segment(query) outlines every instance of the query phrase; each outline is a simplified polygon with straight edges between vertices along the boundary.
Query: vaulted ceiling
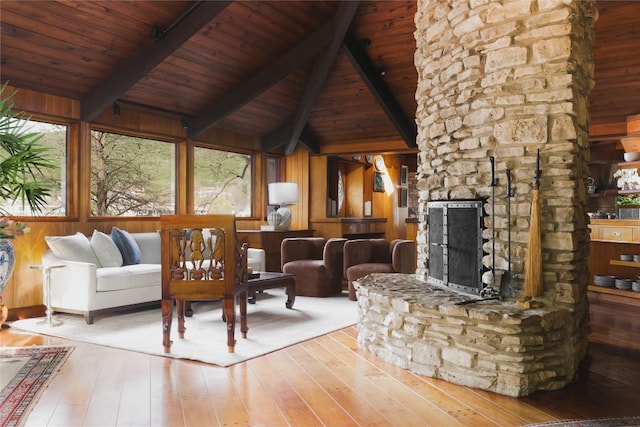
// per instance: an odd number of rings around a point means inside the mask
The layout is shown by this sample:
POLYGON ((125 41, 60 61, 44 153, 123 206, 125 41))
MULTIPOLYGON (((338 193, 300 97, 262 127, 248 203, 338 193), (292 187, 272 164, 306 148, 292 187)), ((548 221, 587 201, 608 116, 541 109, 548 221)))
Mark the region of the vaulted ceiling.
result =
MULTIPOLYGON (((415 92, 418 80, 414 65, 416 1, 233 1, 4 1, 0 2, 0 79, 14 86, 81 100, 81 118, 89 121, 117 103, 122 108, 140 109, 181 118, 187 126, 189 135, 195 138, 212 127, 261 138, 263 150, 291 152, 298 143, 315 153, 366 152, 367 144, 383 144, 392 152, 415 151, 415 92)), ((600 20, 596 23, 596 81, 590 109, 592 123, 624 122, 628 115, 640 113, 640 3, 599 1, 600 20)))

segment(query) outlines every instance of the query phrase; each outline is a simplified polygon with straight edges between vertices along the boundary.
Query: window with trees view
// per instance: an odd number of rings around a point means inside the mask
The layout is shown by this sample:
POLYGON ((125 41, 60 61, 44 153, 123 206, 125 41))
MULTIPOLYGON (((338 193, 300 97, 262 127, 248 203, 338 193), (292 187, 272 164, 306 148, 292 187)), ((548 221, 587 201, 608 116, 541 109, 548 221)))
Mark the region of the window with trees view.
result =
MULTIPOLYGON (((25 120, 19 120, 18 124, 25 132, 41 134, 37 142, 49 148, 45 156, 58 167, 51 169, 42 169, 36 173, 36 180, 48 182, 51 188, 50 195, 45 198, 45 205, 42 211, 35 215, 40 216, 67 216, 66 185, 67 147, 68 133, 68 126, 29 119, 25 120)), ((17 216, 30 216, 34 215, 28 204, 23 205, 19 199, 14 202, 1 201, 3 211, 10 215, 17 216)))
POLYGON ((176 160, 175 143, 111 133, 92 129, 91 136, 91 210, 93 216, 156 216, 175 213, 175 178, 176 160))
POLYGON ((252 159, 250 155, 201 147, 195 147, 194 158, 194 213, 199 214, 233 214, 240 217, 247 217, 252 215, 251 193, 252 189, 252 159))

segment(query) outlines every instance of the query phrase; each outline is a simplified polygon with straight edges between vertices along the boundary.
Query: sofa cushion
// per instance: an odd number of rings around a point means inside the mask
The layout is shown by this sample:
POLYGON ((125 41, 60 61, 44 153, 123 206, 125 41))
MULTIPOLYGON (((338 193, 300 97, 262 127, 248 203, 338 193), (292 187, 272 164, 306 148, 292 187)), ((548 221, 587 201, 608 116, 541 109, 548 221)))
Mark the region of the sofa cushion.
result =
POLYGON ((97 230, 94 230, 90 242, 92 248, 102 267, 120 267, 123 263, 123 259, 120 251, 110 236, 97 230))
POLYGON ((141 255, 140 264, 161 264, 161 241, 159 232, 141 232, 139 233, 130 233, 140 249, 141 255))
POLYGON ((359 264, 349 267, 346 271, 346 278, 350 281, 356 280, 361 278, 369 274, 374 273, 393 273, 394 271, 391 263, 365 263, 363 264, 359 264))
MULTIPOLYGON (((107 292, 154 286, 160 287, 161 281, 161 264, 136 264, 119 267, 113 267, 101 268, 96 271, 96 275, 97 279, 96 288, 98 292, 107 292)), ((158 297, 160 298, 160 289, 158 297)))
POLYGON ((123 258, 123 265, 130 265, 139 264, 141 259, 141 252, 137 243, 130 233, 113 226, 111 234, 111 238, 118 248, 123 258))
POLYGON ((45 236, 45 240, 48 246, 56 257, 66 260, 91 263, 100 266, 100 263, 93 250, 89 240, 84 234, 77 232, 76 234, 64 236, 45 236))
POLYGON ((323 279, 328 277, 328 272, 324 265, 324 260, 314 260, 307 259, 303 260, 290 261, 282 267, 283 273, 292 274, 297 276, 306 278, 323 279))

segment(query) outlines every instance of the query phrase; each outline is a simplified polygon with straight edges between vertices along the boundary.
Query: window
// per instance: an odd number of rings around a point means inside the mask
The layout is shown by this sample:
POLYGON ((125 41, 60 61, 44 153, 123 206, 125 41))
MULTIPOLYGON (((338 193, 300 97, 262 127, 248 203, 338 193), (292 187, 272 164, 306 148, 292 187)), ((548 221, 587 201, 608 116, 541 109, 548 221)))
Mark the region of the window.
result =
MULTIPOLYGON (((267 188, 269 183, 279 182, 282 181, 281 176, 281 157, 267 156, 266 159, 266 177, 265 188, 267 188)), ((265 202, 267 204, 265 212, 268 214, 276 210, 277 208, 276 206, 268 205, 268 196, 265 202)))
POLYGON ((195 147, 194 154, 194 213, 199 214, 233 214, 239 217, 249 217, 252 213, 251 195, 252 185, 252 159, 250 155, 219 150, 203 147, 195 147))
POLYGON ((93 216, 155 216, 175 213, 175 144, 168 142, 111 133, 92 129, 91 136, 91 211, 93 216))
MULTIPOLYGON (((68 126, 29 119, 27 120, 19 120, 18 125, 23 127, 24 132, 42 133, 42 137, 37 141, 43 145, 50 148, 46 155, 57 167, 53 169, 42 169, 36 178, 40 181, 49 182, 51 189, 50 196, 45 199, 45 205, 42 211, 36 214, 39 216, 63 216, 67 215, 66 186, 66 177, 68 126)), ((2 201, 2 209, 10 215, 19 216, 29 216, 34 215, 28 205, 23 206, 20 200, 14 202, 2 201)))

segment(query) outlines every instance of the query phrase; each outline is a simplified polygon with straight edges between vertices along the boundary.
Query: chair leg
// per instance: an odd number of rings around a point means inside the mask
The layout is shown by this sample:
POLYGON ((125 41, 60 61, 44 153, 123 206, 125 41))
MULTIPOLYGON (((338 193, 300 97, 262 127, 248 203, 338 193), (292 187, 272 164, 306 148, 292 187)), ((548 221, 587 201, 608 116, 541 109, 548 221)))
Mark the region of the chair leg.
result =
POLYGON ((356 291, 353 285, 352 281, 349 281, 348 288, 348 296, 349 300, 353 301, 357 301, 356 291))

